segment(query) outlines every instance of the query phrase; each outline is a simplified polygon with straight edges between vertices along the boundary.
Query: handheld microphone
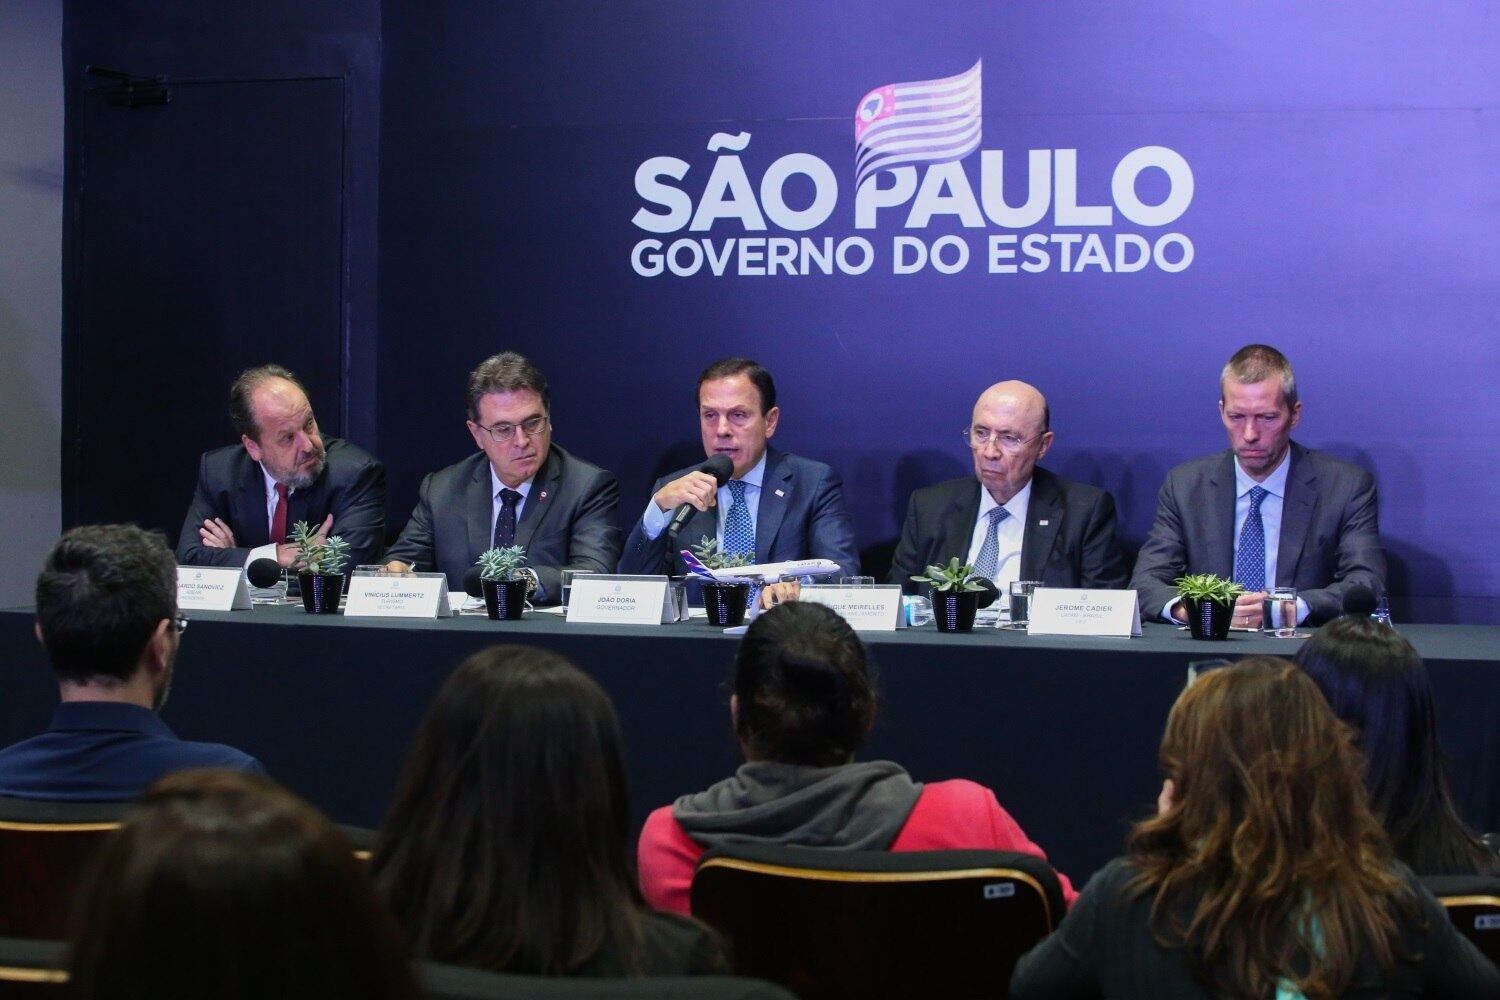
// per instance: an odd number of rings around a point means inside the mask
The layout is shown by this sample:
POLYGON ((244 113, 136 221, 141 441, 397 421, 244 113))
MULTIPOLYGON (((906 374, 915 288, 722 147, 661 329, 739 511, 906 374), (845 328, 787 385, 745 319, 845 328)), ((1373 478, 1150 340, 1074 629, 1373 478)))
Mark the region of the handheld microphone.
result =
POLYGON ((997 586, 987 578, 980 576, 973 580, 982 586, 977 602, 977 608, 987 608, 991 606, 998 600, 1000 593, 997 586))
POLYGON ((1372 589, 1362 584, 1355 584, 1345 594, 1343 600, 1343 613, 1347 615, 1356 615, 1368 617, 1375 611, 1377 604, 1377 599, 1372 589))
MULTIPOLYGON (((733 471, 733 462, 727 455, 715 454, 709 458, 696 470, 713 476, 717 486, 722 486, 731 478, 733 471)), ((668 538, 675 538, 688 519, 697 511, 691 503, 683 503, 675 510, 667 527, 668 538)))
POLYGON ((482 569, 476 565, 469 568, 465 574, 463 582, 464 590, 470 597, 483 598, 483 590, 481 582, 482 569))
POLYGON ((261 558, 252 561, 247 567, 246 574, 250 585, 259 589, 266 589, 276 586, 282 579, 282 568, 276 560, 267 558, 261 558))

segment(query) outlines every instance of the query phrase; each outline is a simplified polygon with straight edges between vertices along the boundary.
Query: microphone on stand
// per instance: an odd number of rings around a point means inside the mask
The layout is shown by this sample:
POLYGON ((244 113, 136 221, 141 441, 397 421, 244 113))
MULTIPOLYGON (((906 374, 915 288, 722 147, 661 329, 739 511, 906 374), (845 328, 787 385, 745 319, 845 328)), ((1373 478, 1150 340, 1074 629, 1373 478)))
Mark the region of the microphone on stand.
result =
POLYGON ((1362 584, 1355 584, 1345 593, 1342 605, 1344 614, 1368 617, 1376 610, 1377 604, 1376 596, 1371 588, 1362 584))
MULTIPOLYGON (((731 477, 733 472, 733 462, 727 455, 715 454, 709 458, 696 470, 713 476, 718 487, 722 487, 731 477)), ((683 503, 676 508, 666 529, 669 539, 674 539, 687 521, 697 510, 691 503, 683 503)))
POLYGON ((982 588, 976 607, 981 609, 990 607, 998 600, 1000 593, 997 586, 987 578, 981 576, 974 578, 974 582, 980 584, 982 588))
POLYGON ((483 590, 481 581, 482 569, 476 565, 470 567, 464 575, 463 585, 465 591, 470 597, 483 598, 483 590))

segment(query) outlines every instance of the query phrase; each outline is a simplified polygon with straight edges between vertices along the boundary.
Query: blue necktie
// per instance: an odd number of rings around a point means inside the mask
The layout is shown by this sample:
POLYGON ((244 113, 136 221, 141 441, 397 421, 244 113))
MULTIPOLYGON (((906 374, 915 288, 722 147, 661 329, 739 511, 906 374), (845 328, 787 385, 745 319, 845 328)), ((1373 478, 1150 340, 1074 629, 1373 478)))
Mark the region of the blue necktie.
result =
POLYGON ((1241 530, 1235 557, 1234 579, 1251 592, 1261 592, 1265 590, 1266 553, 1264 528, 1260 508, 1261 503, 1269 491, 1256 485, 1249 492, 1250 508, 1241 530))
POLYGON ((726 514, 723 535, 723 551, 728 555, 744 555, 753 560, 755 556, 755 534, 747 506, 745 493, 746 485, 743 480, 730 480, 727 485, 732 497, 732 504, 726 514))
POLYGON ((1001 505, 988 511, 989 524, 975 564, 977 573, 993 582, 998 571, 999 554, 998 549, 998 525, 1009 516, 1009 511, 1001 505))
POLYGON ((521 493, 504 487, 500 492, 501 508, 496 518, 493 535, 493 547, 508 547, 514 544, 517 524, 517 505, 521 498, 521 493))

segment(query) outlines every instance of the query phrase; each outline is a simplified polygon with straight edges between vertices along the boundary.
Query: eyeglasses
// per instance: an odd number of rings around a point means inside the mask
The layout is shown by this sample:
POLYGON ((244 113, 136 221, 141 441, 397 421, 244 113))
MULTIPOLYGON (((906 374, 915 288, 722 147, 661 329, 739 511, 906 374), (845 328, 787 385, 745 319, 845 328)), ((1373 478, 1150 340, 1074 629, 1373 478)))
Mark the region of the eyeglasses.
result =
POLYGON ((173 616, 170 620, 176 633, 181 634, 187 629, 190 620, 179 614, 173 616))
POLYGON ((541 432, 548 423, 548 417, 544 415, 538 415, 527 419, 517 424, 503 423, 488 427, 480 426, 497 442, 504 443, 510 441, 519 427, 529 438, 541 432))
POLYGON ((982 449, 992 441, 996 442, 1003 451, 1014 452, 1042 436, 1046 431, 1024 438, 1009 432, 998 433, 981 426, 965 427, 961 433, 972 449, 982 449))

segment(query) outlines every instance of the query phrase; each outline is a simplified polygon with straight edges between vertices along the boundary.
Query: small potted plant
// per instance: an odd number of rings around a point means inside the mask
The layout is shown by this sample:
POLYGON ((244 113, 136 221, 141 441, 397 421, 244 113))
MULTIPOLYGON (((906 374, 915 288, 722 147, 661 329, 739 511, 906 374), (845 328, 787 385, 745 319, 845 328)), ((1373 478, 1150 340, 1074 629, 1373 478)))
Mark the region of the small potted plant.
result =
POLYGON ((531 584, 531 578, 523 569, 526 558, 524 546, 514 546, 489 548, 478 557, 477 564, 480 568, 481 586, 488 616, 492 619, 517 620, 522 617, 531 584))
POLYGON ((912 581, 929 584, 935 624, 940 630, 950 632, 968 632, 972 630, 980 595, 985 589, 973 565, 963 564, 955 555, 946 566, 935 564, 927 566, 923 574, 910 576, 912 581))
MULTIPOLYGON (((703 586, 704 605, 711 624, 721 627, 739 626, 744 621, 751 587, 748 583, 730 583, 706 581, 703 586)), ((730 569, 749 564, 749 559, 743 555, 730 555, 724 552, 718 540, 704 535, 699 544, 691 547, 693 553, 705 567, 714 570, 730 569)))
POLYGON ((1192 574, 1176 579, 1174 583, 1184 604, 1191 636, 1195 639, 1226 640, 1228 635, 1237 597, 1246 592, 1241 585, 1231 580, 1225 580, 1213 574, 1192 574))
POLYGON ((350 546, 341 536, 336 535, 320 540, 315 530, 305 521, 299 521, 292 528, 291 539, 298 548, 298 576, 304 608, 310 614, 333 614, 338 612, 345 582, 344 567, 348 561, 350 546))

